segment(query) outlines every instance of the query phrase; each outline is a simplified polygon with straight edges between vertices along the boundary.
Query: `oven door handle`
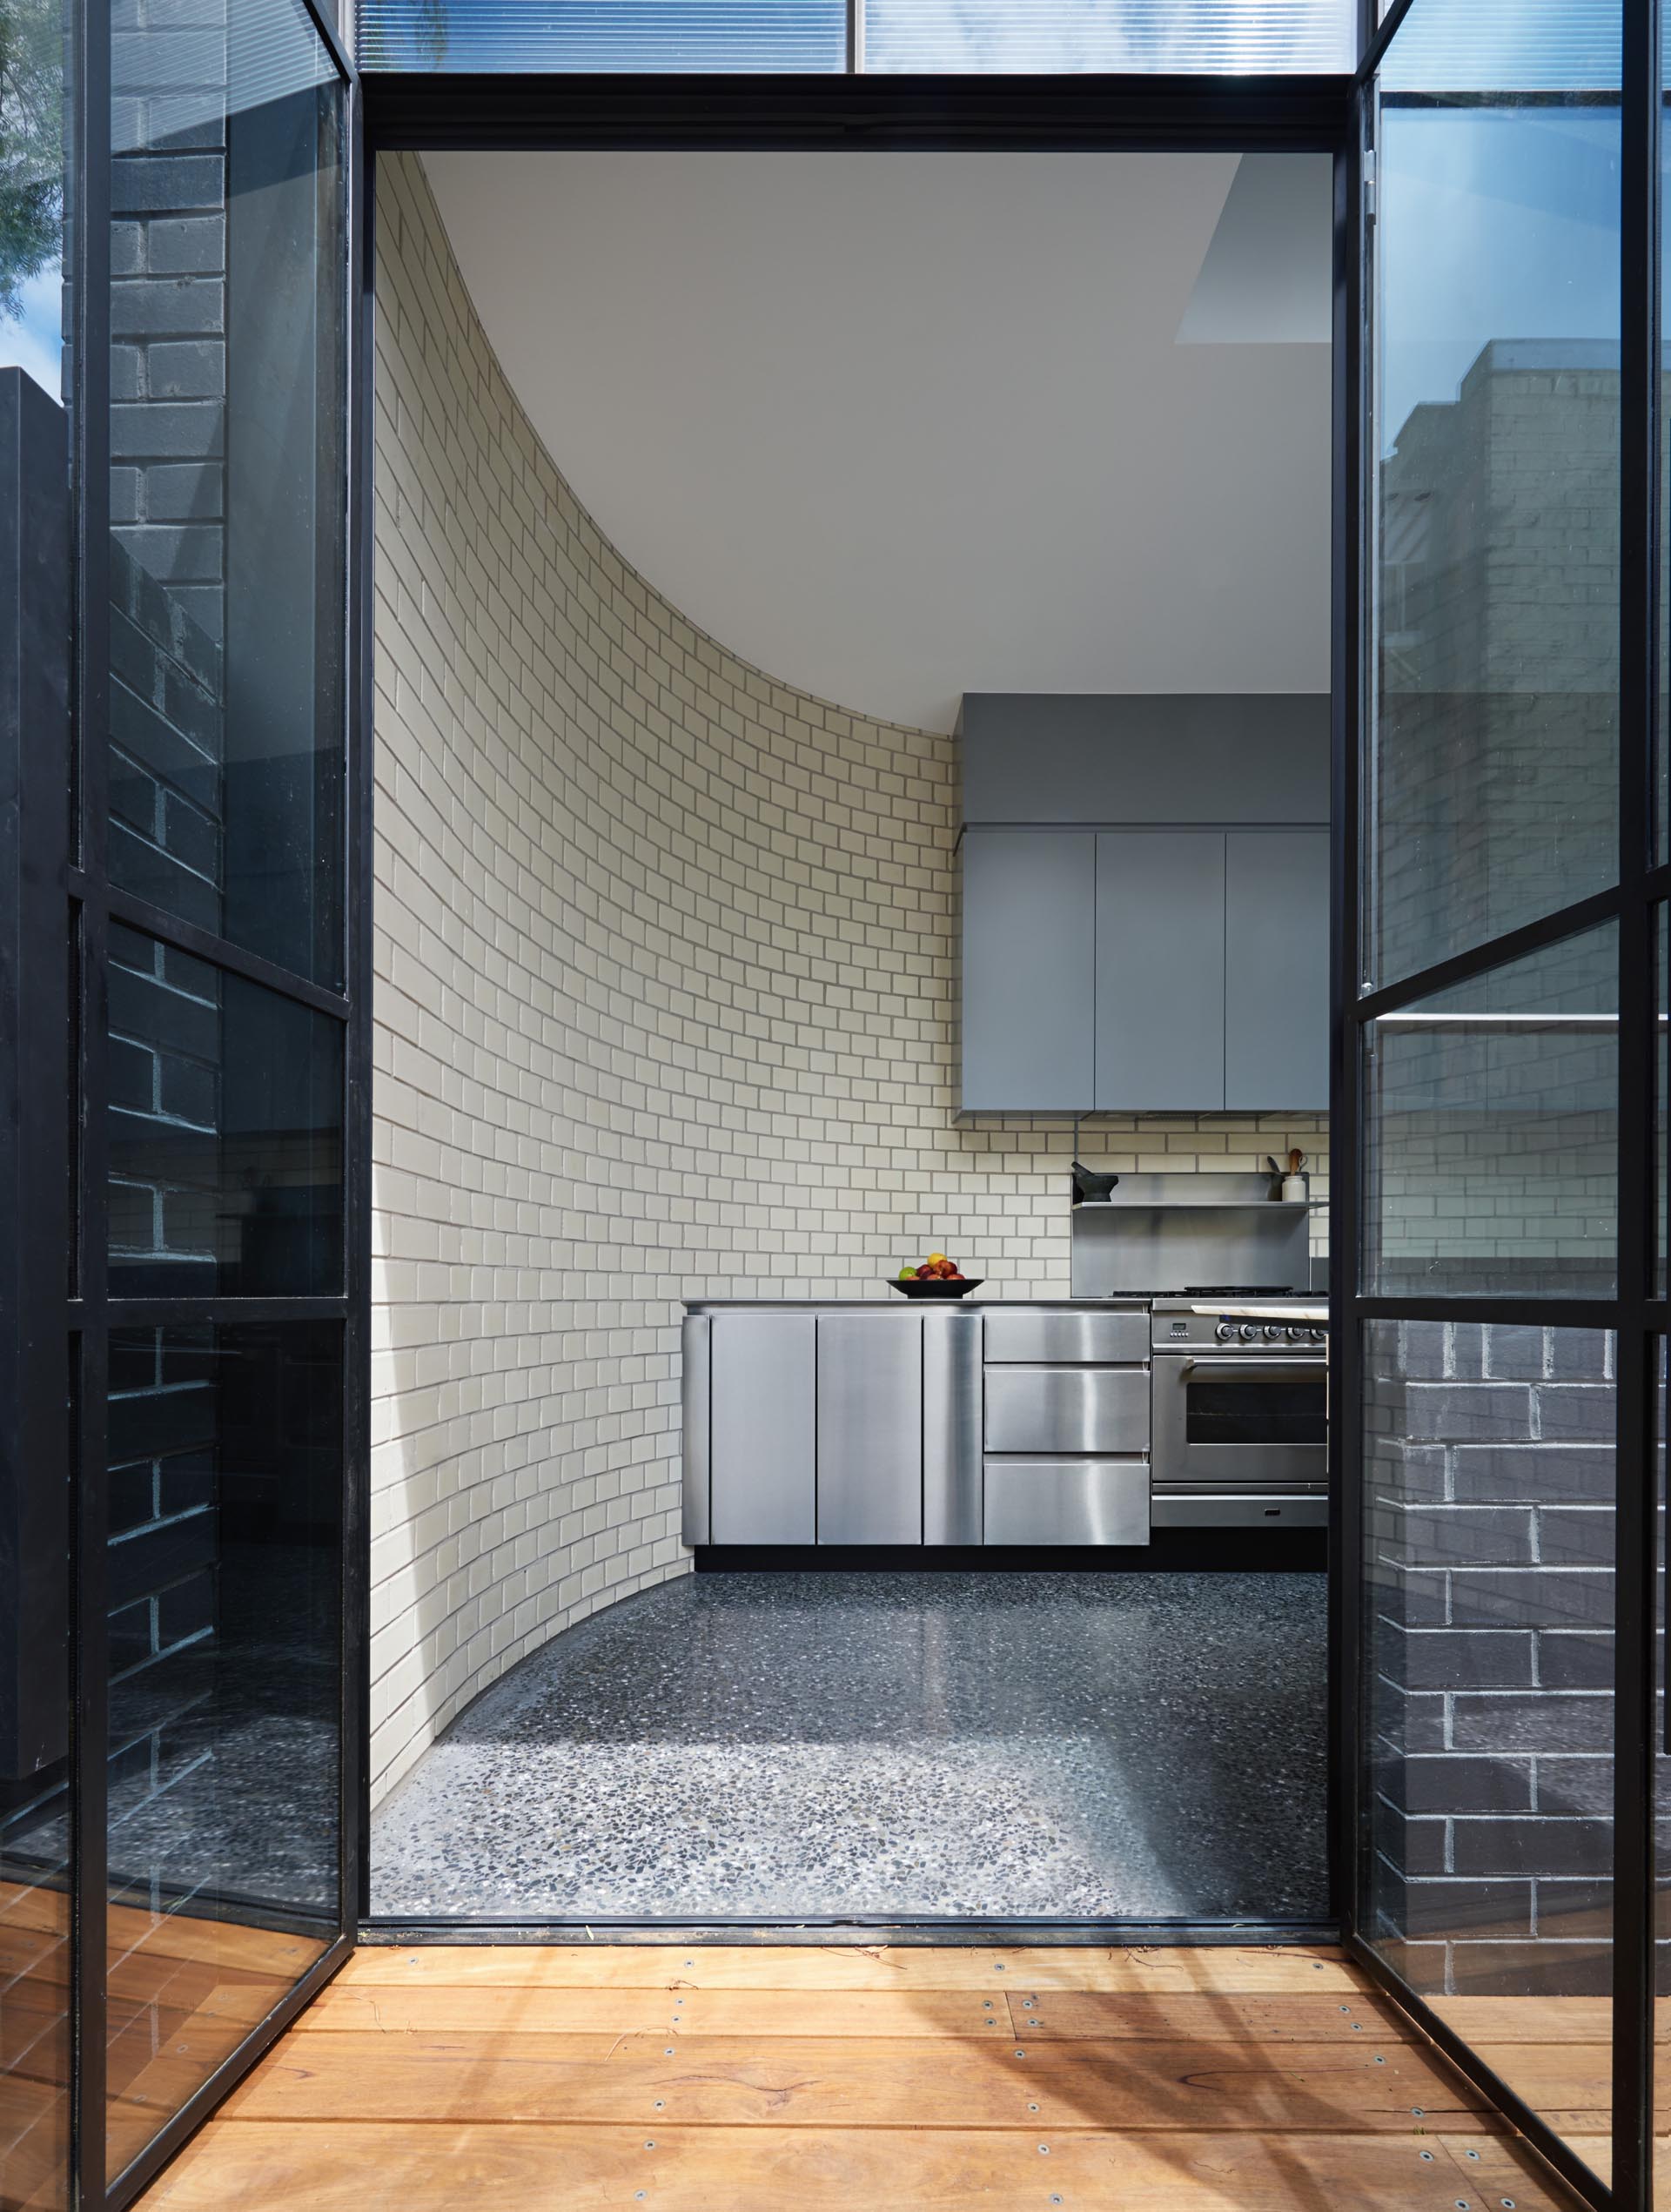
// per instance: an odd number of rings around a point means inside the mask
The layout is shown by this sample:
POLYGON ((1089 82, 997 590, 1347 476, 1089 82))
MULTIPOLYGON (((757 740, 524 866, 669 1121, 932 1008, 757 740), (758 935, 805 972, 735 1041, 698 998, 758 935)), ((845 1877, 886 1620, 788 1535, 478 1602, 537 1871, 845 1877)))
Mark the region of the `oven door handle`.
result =
POLYGON ((1211 1357, 1204 1359, 1186 1358, 1179 1362, 1182 1375, 1198 1374, 1205 1378, 1218 1377, 1239 1380, 1257 1379, 1285 1381, 1304 1380, 1326 1381, 1327 1361, 1321 1359, 1288 1359, 1275 1357, 1234 1359, 1211 1357))

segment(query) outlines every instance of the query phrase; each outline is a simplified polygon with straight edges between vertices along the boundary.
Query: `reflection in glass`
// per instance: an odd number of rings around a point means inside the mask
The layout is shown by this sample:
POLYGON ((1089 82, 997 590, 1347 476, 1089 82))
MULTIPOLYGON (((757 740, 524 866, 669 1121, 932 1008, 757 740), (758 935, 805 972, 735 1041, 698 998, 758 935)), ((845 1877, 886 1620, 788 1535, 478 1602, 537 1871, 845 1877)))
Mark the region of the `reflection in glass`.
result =
POLYGON ((1389 1321, 1368 1325, 1364 1342, 1365 1742, 1368 1764, 1363 1875, 1368 1940, 1419 1995, 1558 2128, 1574 2108, 1596 2116, 1586 2134, 1604 2135, 1610 2097, 1615 1508, 1614 1337, 1601 1331, 1389 1321), (1547 2045, 1563 2047, 1561 2089, 1550 2090, 1547 2045))
POLYGON ((1030 6, 1002 0, 866 0, 864 65, 869 73, 959 72, 1280 74, 1348 71, 1355 66, 1356 12, 1339 0, 1118 0, 1111 6, 1091 0, 1044 0, 1030 6))
POLYGON ((111 878, 123 890, 315 980, 339 985, 343 742, 343 361, 341 93, 299 0, 235 0, 223 34, 118 37, 113 58, 111 878))
POLYGON ((1616 924, 1607 924, 1373 1021, 1366 1028, 1364 1289, 1372 1294, 1611 1294, 1616 1279, 1618 990, 1616 924))
POLYGON ((1461 10, 1443 0, 1415 0, 1383 67, 1378 115, 1373 361, 1374 541, 1366 979, 1382 985, 1606 887, 1617 875, 1620 255, 1619 32, 1617 6, 1556 10, 1498 0, 1461 10))
POLYGON ((118 1329, 111 1337, 110 1455, 109 2173, 119 2172, 326 1947, 337 1925, 342 1415, 341 1332, 336 1323, 118 1329))
POLYGON ((342 1288, 342 1025, 333 1019, 123 926, 112 925, 110 947, 109 1021, 111 1290, 114 1295, 339 1294, 342 1288))
POLYGON ((358 0, 356 57, 362 71, 721 73, 841 72, 846 64, 846 16, 843 0, 602 0, 583 10, 553 0, 502 0, 485 6, 480 0, 358 0))
POLYGON ((70 1502, 69 1461, 43 1467, 19 1456, 0 1456, 0 2207, 57 2212, 70 2203, 72 2041, 70 1921, 71 1872, 69 1829, 70 1502))
POLYGON ((21 366, 55 401, 64 398, 64 302, 65 195, 65 59, 70 25, 62 0, 0 0, 0 366, 21 366))

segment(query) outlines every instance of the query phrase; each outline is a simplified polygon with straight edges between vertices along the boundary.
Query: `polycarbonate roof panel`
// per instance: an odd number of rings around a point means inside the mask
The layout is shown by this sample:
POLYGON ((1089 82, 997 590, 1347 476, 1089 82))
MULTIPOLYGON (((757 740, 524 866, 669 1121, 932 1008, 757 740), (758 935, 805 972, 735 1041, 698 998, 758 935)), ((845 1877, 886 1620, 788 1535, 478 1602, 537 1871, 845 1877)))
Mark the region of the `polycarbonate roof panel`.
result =
MULTIPOLYGON (((1349 72, 1354 64, 1355 0, 865 0, 863 69, 871 73, 1181 73, 1195 75, 1326 74, 1349 72)), ((447 72, 841 72, 847 64, 843 0, 359 0, 358 59, 362 69, 447 72)))
POLYGON ((844 0, 359 0, 357 59, 361 69, 437 72, 666 73, 841 72, 845 65, 846 31, 844 0))
POLYGON ((1332 74, 1348 72, 1355 66, 1355 10, 1339 0, 866 0, 864 67, 871 73, 1164 73, 1218 75, 1332 74))

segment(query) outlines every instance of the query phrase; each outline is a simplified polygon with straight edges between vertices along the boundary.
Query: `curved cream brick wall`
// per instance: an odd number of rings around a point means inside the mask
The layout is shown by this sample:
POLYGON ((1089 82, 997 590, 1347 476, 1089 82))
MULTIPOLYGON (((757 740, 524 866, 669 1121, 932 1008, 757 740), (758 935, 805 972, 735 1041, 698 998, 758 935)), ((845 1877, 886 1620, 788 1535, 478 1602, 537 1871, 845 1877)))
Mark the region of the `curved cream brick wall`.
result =
MULTIPOLYGON (((847 715, 748 669, 688 624, 625 564, 581 509, 528 426, 479 326, 415 157, 380 161, 378 206, 376 960, 372 1769, 380 1796, 473 1696, 565 1624, 689 1565, 678 1539, 678 1315, 684 1295, 867 1295, 905 1259, 938 1243, 1013 1293, 1066 1293, 1069 1129, 1012 1121, 954 1126, 956 791, 952 740, 847 715)), ((1093 1156, 1117 1164, 1250 1166, 1288 1135, 1319 1150, 1315 1122, 1099 1122, 1093 1156)))

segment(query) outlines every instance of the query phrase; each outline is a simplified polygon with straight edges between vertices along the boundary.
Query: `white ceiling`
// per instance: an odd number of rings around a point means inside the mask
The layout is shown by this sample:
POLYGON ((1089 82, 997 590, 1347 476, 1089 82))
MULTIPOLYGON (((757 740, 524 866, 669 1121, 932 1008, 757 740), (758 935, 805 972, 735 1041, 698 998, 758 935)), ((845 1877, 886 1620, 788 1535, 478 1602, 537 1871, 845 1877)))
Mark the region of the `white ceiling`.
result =
POLYGON ((432 153, 426 163, 467 286, 509 378, 558 466, 622 555, 701 629, 776 678, 871 716, 949 728, 963 690, 1325 691, 1329 686, 1329 183, 1325 158, 1232 154, 432 153))

